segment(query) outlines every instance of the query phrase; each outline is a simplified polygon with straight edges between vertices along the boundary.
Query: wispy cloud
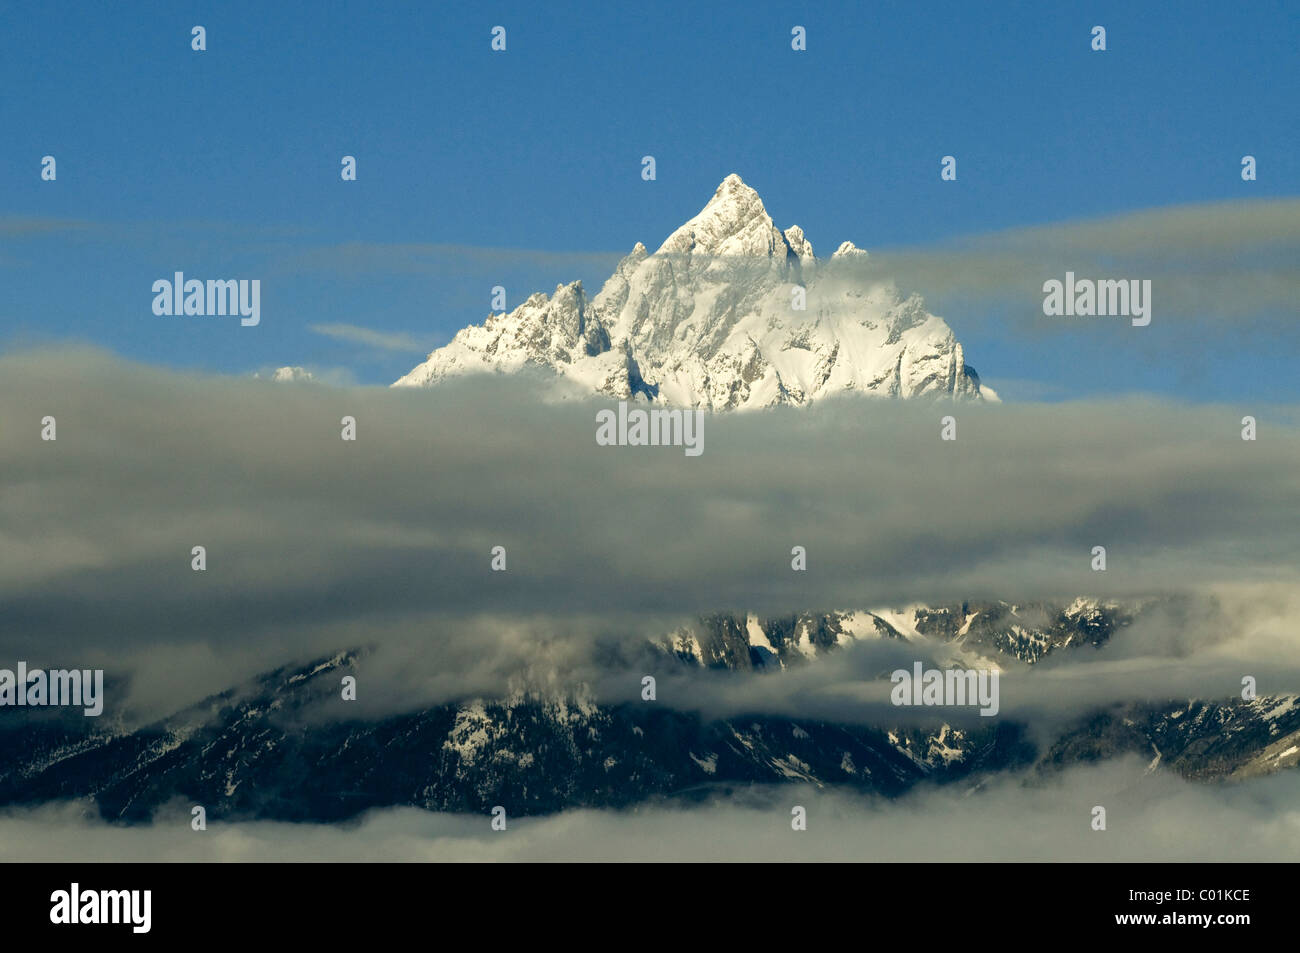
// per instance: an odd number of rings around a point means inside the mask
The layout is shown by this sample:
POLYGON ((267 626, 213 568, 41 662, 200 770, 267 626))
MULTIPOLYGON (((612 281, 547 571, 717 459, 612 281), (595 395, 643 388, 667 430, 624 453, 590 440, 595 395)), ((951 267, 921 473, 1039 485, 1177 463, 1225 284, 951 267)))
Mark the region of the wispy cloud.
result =
POLYGON ((309 330, 315 333, 381 350, 397 352, 426 353, 432 348, 432 343, 401 332, 386 332, 347 323, 320 323, 309 325, 309 330))
POLYGON ((106 226, 82 220, 13 216, 0 216, 0 239, 19 239, 70 232, 81 232, 104 231, 106 226))
MULTIPOLYGON (((1177 318, 1182 329, 1219 330, 1261 321, 1290 337, 1294 335, 1300 296, 1300 198, 1207 203, 1137 211, 1094 220, 1073 221, 982 234, 922 247, 873 250, 869 260, 845 266, 860 269, 863 279, 890 278, 909 291, 964 300, 994 300, 1011 305, 997 320, 1010 320, 1021 329, 1039 332, 1088 324, 1045 318, 1041 311, 1043 282, 1072 270, 1080 277, 1151 278, 1160 316, 1177 318)), ((1198 338, 1188 333, 1162 339, 1162 348, 1181 338, 1186 346, 1195 346, 1198 338)), ((979 319, 978 312, 961 316, 963 327, 979 319)))
POLYGON ((498 273, 505 268, 517 268, 572 275, 572 281, 584 274, 610 274, 624 253, 526 249, 473 246, 447 243, 347 242, 323 245, 287 252, 273 261, 273 268, 282 273, 305 272, 324 272, 354 276, 376 274, 419 274, 426 275, 476 273, 498 273))

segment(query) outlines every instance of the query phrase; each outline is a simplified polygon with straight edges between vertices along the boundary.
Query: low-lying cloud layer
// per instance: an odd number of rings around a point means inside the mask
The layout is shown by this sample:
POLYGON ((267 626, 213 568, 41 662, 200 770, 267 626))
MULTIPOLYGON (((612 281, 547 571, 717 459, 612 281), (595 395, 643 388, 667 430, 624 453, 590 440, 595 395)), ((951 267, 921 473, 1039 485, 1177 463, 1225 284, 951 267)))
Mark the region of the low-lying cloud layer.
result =
POLYGON ((508 819, 506 831, 491 831, 488 816, 438 814, 411 808, 373 812, 356 824, 211 823, 205 832, 191 831, 189 811, 178 808, 147 826, 119 827, 88 820, 75 804, 0 814, 0 860, 8 862, 55 861, 641 861, 675 863, 713 861, 1080 861, 1085 862, 1206 861, 1288 861, 1300 853, 1300 772, 1289 772, 1241 785, 1196 786, 1163 773, 1146 775, 1136 758, 1101 765, 1075 768, 1045 784, 1030 786, 1008 777, 972 793, 965 787, 927 788, 895 801, 795 786, 755 789, 693 806, 641 806, 635 811, 571 811, 543 818, 508 819), (807 809, 807 830, 791 830, 791 809, 797 805, 807 809), (1091 829, 1095 806, 1106 808, 1106 831, 1091 829))
MULTIPOLYGON (((390 646, 396 688, 401 673, 428 701, 507 687, 507 676, 540 655, 550 669, 598 675, 601 644, 638 641, 692 614, 731 610, 775 613, 973 599, 1112 598, 1252 585, 1279 602, 1265 641, 1243 654, 1249 663, 1281 666, 1276 621, 1290 611, 1300 557, 1300 434, 1292 408, 1184 407, 1142 400, 1004 407, 846 399, 806 409, 706 417, 703 456, 687 458, 678 447, 601 447, 594 442, 597 402, 538 403, 527 379, 479 378, 419 391, 288 386, 258 380, 185 376, 128 364, 94 352, 13 354, 0 360, 0 586, 0 658, 56 666, 103 666, 112 675, 136 675, 133 702, 165 710, 279 663, 358 645, 390 646), (1240 418, 1248 412, 1259 417, 1259 440, 1242 441, 1240 418), (940 440, 940 417, 957 417, 957 441, 940 440), (1107 571, 1091 571, 1092 546, 1107 547, 1107 571), (507 572, 489 570, 494 546, 506 547, 507 572), (57 417, 57 441, 41 441, 41 419, 57 417), (793 546, 806 547, 808 571, 791 571, 793 546), (343 416, 356 417, 357 441, 339 439, 343 416), (191 571, 191 548, 207 549, 207 571, 191 571)), ((1125 652, 1162 658, 1189 654, 1185 626, 1170 626, 1125 652)))

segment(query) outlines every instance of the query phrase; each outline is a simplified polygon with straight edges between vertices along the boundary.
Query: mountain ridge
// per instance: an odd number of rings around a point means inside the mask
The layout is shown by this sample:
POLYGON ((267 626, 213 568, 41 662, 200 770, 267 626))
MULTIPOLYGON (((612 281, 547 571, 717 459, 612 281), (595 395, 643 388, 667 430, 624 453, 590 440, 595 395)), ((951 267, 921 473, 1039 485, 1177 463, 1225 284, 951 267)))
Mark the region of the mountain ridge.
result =
MULTIPOLYGON (((898 798, 922 783, 974 785, 1005 772, 1029 784, 1073 764, 1136 755, 1192 781, 1241 780, 1300 767, 1300 695, 1272 694, 1253 699, 1159 699, 1098 705, 1052 729, 1009 717, 983 719, 945 710, 853 723, 754 710, 716 718, 667 702, 596 700, 581 683, 562 691, 521 689, 493 698, 475 694, 395 713, 354 714, 340 698, 340 675, 363 673, 365 652, 345 651, 299 665, 284 666, 148 724, 130 727, 59 710, 28 709, 0 725, 0 807, 79 799, 106 819, 141 823, 176 800, 205 805, 211 818, 340 821, 372 808, 405 805, 434 810, 483 811, 507 803, 512 814, 542 814, 574 807, 627 807, 661 798, 692 797, 734 785, 809 783, 898 798)), ((928 658, 932 647, 948 644, 962 665, 994 652, 1005 664, 1036 665, 1046 653, 1103 650, 1138 609, 1081 597, 1068 604, 970 603, 857 613, 856 626, 845 613, 802 614, 763 620, 745 613, 704 618, 682 639, 679 632, 647 645, 659 661, 725 671, 703 677, 730 679, 737 670, 768 669, 776 679, 788 666, 808 664, 849 638, 888 638, 914 644, 928 658)))

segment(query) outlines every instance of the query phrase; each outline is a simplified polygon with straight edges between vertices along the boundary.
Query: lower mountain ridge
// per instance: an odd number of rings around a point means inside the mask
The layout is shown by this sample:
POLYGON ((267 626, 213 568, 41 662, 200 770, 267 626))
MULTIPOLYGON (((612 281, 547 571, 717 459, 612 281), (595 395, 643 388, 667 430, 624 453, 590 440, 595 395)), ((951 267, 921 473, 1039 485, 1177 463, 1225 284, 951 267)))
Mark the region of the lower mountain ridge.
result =
MULTIPOLYGON (((1300 696, 1275 694, 1248 701, 1174 700, 1110 705, 1067 724, 1046 742, 1027 725, 1005 718, 945 719, 862 725, 762 713, 714 719, 659 703, 601 704, 581 688, 565 696, 520 691, 507 698, 473 698, 368 720, 338 716, 339 678, 363 665, 365 653, 349 651, 299 667, 284 667, 153 724, 127 729, 62 711, 30 710, 0 723, 0 806, 83 799, 108 820, 144 821, 173 801, 204 805, 210 818, 339 821, 376 807, 413 806, 434 810, 486 812, 499 803, 515 816, 582 807, 627 807, 650 799, 703 797, 731 786, 800 782, 898 798, 919 784, 975 784, 998 772, 1020 772, 1028 781, 1076 763, 1136 753, 1191 780, 1239 779, 1296 766, 1300 758, 1300 696)), ((1067 664, 1073 653, 1100 651, 1144 609, 1080 599, 1067 606, 990 603, 861 612, 806 613, 774 618, 721 614, 702 619, 647 647, 660 660, 716 678, 737 670, 770 671, 772 679, 856 639, 898 639, 925 652, 946 647, 950 663, 1025 669, 1053 654, 1067 664)))

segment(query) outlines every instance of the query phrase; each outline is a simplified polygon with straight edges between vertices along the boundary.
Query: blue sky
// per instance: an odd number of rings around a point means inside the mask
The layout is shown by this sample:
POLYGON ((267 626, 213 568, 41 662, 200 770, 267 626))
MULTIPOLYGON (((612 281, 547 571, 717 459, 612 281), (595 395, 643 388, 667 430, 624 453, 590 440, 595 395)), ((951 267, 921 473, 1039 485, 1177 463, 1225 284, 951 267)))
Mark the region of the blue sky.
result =
MULTIPOLYGON (((55 3, 4 10, 0 170, 7 187, 0 210, 0 347, 79 339, 149 362, 237 373, 286 363, 346 368, 361 383, 387 383, 464 325, 484 319, 491 285, 505 284, 512 306, 531 292, 581 277, 594 293, 613 261, 639 240, 652 247, 705 203, 726 173, 737 172, 760 193, 778 225, 800 224, 822 255, 847 238, 868 249, 923 247, 988 232, 1183 204, 1296 196, 1298 76, 1293 8, 1277 3, 874 4, 479 4, 55 3), (193 277, 262 277, 262 325, 156 318, 150 310, 152 280, 181 269, 193 277), (410 352, 375 349, 308 330, 338 322, 406 336, 410 352), (503 248, 503 256, 385 253, 385 245, 503 248), (368 251, 347 268, 312 253, 351 242, 368 251), (939 158, 958 156, 958 182, 939 181, 939 158), (1259 181, 1241 182, 1240 156, 1258 156, 1259 181), (339 180, 341 155, 358 157, 358 182, 339 180), (40 157, 57 157, 58 181, 40 181, 40 157), (1107 27, 1108 51, 1089 50, 1092 25, 1107 27), (808 52, 790 50, 792 25, 807 27, 808 52), (507 52, 488 49, 493 25, 507 27, 507 52), (656 156, 658 180, 640 179, 640 156, 656 156), (206 26, 208 50, 190 50, 192 25, 206 26), (551 258, 513 254, 517 248, 554 253, 551 258)), ((971 361, 990 380, 1047 378, 1070 393, 1129 384, 1183 395, 1205 386, 1176 366, 1152 369, 1151 353, 1079 352, 1001 332, 983 304, 914 287, 951 322, 971 361), (963 327, 963 311, 980 307, 982 320, 963 327)), ((1295 386, 1239 373, 1252 361, 1291 362, 1264 346, 1238 356, 1206 351, 1212 378, 1240 378, 1221 394, 1286 399, 1295 386)))

